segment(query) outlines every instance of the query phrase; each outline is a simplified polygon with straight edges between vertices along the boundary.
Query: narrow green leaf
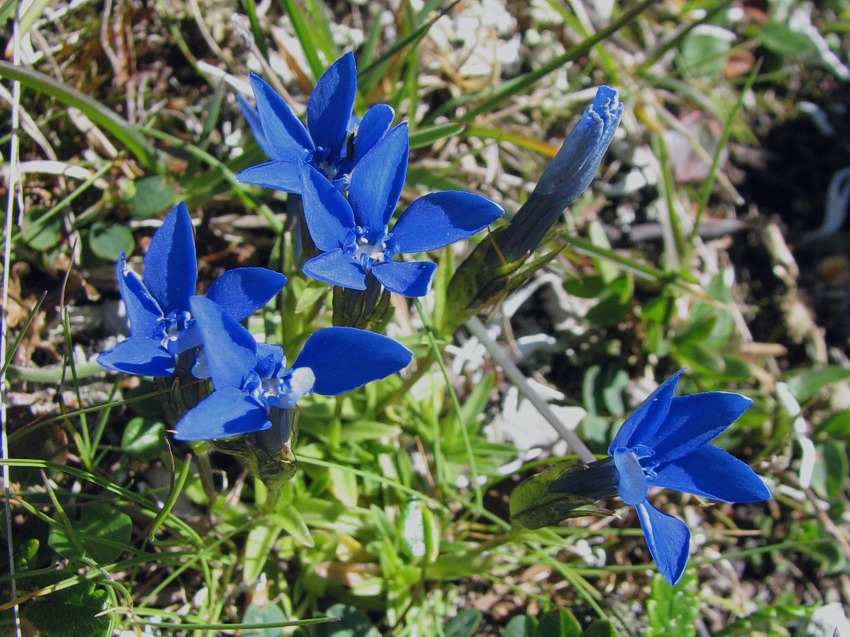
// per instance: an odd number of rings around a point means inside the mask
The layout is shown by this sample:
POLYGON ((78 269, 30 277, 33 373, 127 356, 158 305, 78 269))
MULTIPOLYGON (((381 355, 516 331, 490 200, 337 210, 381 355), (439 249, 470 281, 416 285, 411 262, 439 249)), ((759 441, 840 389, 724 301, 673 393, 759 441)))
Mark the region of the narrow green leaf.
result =
POLYGON ((271 553, 272 548, 283 528, 278 525, 268 525, 260 524, 251 529, 245 542, 245 550, 243 564, 242 582, 249 587, 256 584, 271 553))
POLYGON ((314 80, 318 80, 325 70, 325 65, 320 58, 318 54, 318 49, 316 45, 317 35, 311 25, 305 11, 297 5, 296 0, 282 0, 285 9, 290 18, 298 40, 312 72, 314 80))
POLYGON ((460 123, 450 123, 446 124, 438 125, 418 129, 411 133, 409 137, 410 148, 415 149, 425 147, 429 147, 439 140, 455 136, 463 132, 466 124, 460 123))
POLYGON ((14 65, 8 62, 0 60, 0 76, 10 80, 16 80, 31 89, 55 98, 67 106, 79 109, 95 124, 102 128, 111 135, 139 160, 146 169, 153 171, 157 169, 158 152, 145 138, 137 127, 89 96, 42 73, 26 67, 14 65))
POLYGON ((789 24, 782 22, 770 22, 761 26, 756 37, 764 47, 779 55, 786 56, 797 56, 817 53, 817 46, 807 34, 793 28, 789 24))
POLYGON ((468 112, 465 116, 466 121, 470 121, 479 115, 494 111, 501 103, 518 94, 525 91, 542 78, 562 67, 569 62, 586 53, 597 44, 604 41, 611 35, 620 29, 636 20, 639 15, 657 1, 655 0, 645 0, 627 10, 623 15, 603 29, 584 40, 561 55, 542 65, 537 69, 517 78, 503 83, 482 102, 468 112))
POLYGON ((583 637, 618 637, 618 633, 611 622, 607 620, 597 620, 588 626, 588 628, 583 632, 583 637))
POLYGON ((692 637, 696 634, 695 621, 699 614, 700 602, 697 596, 697 577, 693 568, 688 568, 684 573, 676 587, 672 587, 659 573, 653 577, 651 598, 647 601, 647 617, 650 622, 645 637, 692 637))
POLYGON ((269 520, 280 526, 284 530, 292 536, 294 540, 304 547, 311 548, 314 546, 314 540, 306 523, 297 508, 292 505, 285 505, 276 512, 267 516, 269 520))
POLYGON ((844 410, 830 416, 816 427, 816 434, 836 438, 850 439, 850 410, 844 410))
POLYGON ((837 498, 842 494, 847 477, 850 472, 850 465, 844 443, 830 440, 823 444, 823 455, 826 474, 826 491, 829 498, 837 498))
POLYGON ((440 527, 439 522, 425 503, 415 498, 406 504, 399 519, 401 547, 402 552, 409 557, 416 559, 422 559, 424 563, 429 564, 434 562, 439 554, 440 534, 440 527))
POLYGON ((793 396, 802 404, 812 400, 818 393, 829 385, 850 379, 850 370, 836 366, 806 370, 795 376, 788 382, 788 386, 793 396))

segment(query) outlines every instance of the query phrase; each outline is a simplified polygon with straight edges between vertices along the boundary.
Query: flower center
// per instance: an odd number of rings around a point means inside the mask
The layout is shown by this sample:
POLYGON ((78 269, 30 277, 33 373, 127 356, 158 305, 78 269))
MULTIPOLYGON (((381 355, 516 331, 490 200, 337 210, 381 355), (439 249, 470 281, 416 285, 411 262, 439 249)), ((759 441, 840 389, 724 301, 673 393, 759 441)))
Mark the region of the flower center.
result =
POLYGON ((380 238, 376 240, 378 233, 374 233, 368 228, 364 228, 357 226, 344 249, 351 255, 353 259, 357 260, 365 271, 368 271, 373 265, 382 263, 391 259, 391 255, 387 245, 388 236, 385 231, 380 234, 380 238))
POLYGON ((159 319, 157 330, 157 335, 160 336, 162 346, 170 353, 176 355, 180 353, 177 342, 180 335, 187 330, 190 325, 194 323, 194 319, 189 311, 183 310, 173 310, 167 315, 159 319))
POLYGON ((312 370, 306 367, 301 367, 286 371, 281 377, 262 380, 263 399, 266 404, 284 409, 290 409, 305 395, 311 391, 315 383, 315 376, 312 370))

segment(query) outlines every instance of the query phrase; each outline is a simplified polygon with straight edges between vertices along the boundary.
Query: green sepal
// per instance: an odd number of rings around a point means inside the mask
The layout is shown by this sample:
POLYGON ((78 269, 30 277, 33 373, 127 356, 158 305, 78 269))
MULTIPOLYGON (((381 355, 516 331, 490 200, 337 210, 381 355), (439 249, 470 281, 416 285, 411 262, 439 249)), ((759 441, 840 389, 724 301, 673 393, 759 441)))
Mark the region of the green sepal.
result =
POLYGON ((496 246, 498 233, 494 233, 478 245, 457 269, 448 286, 446 298, 445 324, 438 325, 438 330, 445 335, 474 315, 492 306, 498 305, 509 295, 530 279, 535 273, 557 256, 559 249, 529 261, 530 253, 512 262, 501 264, 496 246))
POLYGON ((372 275, 367 275, 367 289, 363 291, 354 290, 337 287, 333 287, 333 326, 353 327, 381 333, 392 318, 395 309, 390 305, 391 296, 372 275))
POLYGON ((616 469, 611 458, 586 464, 576 458, 569 458, 557 462, 519 484, 510 495, 509 511, 512 523, 517 526, 532 530, 548 526, 554 526, 566 519, 588 515, 606 515, 608 510, 593 504, 596 500, 616 494, 617 478, 616 469))

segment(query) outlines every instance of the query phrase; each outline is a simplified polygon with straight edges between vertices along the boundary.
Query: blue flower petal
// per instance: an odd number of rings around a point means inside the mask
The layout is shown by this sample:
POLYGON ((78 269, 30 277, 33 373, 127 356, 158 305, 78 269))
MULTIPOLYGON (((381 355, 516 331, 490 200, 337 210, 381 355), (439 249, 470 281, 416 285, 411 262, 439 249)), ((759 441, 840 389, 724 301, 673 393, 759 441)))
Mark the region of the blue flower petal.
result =
POLYGON ((245 434, 265 430, 271 427, 265 407, 261 405, 237 388, 225 388, 214 392, 185 414, 176 424, 174 437, 178 440, 188 441, 209 440, 245 434))
POLYGON ((237 93, 237 102, 244 117, 252 131, 255 140, 266 155, 270 158, 273 151, 268 145, 263 130, 258 110, 253 106, 249 102, 243 95, 237 93))
POLYGON ((325 252, 342 247, 349 235, 353 233, 355 223, 353 213, 348 201, 325 176, 311 166, 302 163, 301 175, 302 208, 310 235, 318 249, 325 252))
POLYGON ((656 477, 650 479, 650 483, 655 486, 692 494, 720 501, 741 503, 761 501, 770 499, 771 494, 759 476, 746 464, 723 450, 707 444, 693 453, 658 468, 656 477))
POLYGON ((335 249, 321 254, 307 261, 302 268, 303 273, 312 278, 330 285, 357 290, 366 290, 365 273, 359 264, 353 260, 351 256, 339 249, 335 249))
POLYGON ((625 449, 618 449, 613 456, 618 475, 617 493, 625 503, 633 506, 638 504, 646 499, 648 488, 646 475, 635 453, 625 449))
POLYGON ((144 259, 145 272, 144 273, 145 285, 166 316, 173 310, 187 310, 189 306, 189 298, 194 295, 197 281, 197 264, 194 240, 191 222, 185 203, 181 202, 172 209, 164 220, 162 225, 153 236, 144 259))
POLYGON ((645 443, 652 437, 667 416, 675 389, 679 379, 684 370, 679 370, 659 386, 627 419, 623 424, 609 447, 608 454, 613 456, 616 449, 633 447, 638 444, 645 443))
POLYGON ((662 576, 671 586, 675 586, 683 573, 688 561, 690 533, 688 527, 681 521, 660 511, 647 502, 637 504, 636 508, 650 552, 662 576))
POLYGON ((116 275, 119 287, 119 292, 124 304, 131 335, 152 337, 156 334, 156 330, 163 313, 159 305, 139 278, 127 266, 125 256, 122 252, 116 265, 116 275))
POLYGON ((212 283, 205 296, 214 302, 236 320, 241 321, 260 309, 283 288, 286 283, 286 277, 282 274, 265 268, 253 267, 228 270, 212 283))
POLYGON ((236 176, 237 182, 254 185, 299 195, 301 191, 300 161, 286 160, 274 160, 264 163, 249 167, 239 172, 236 176))
POLYGON ((309 132, 316 146, 331 152, 332 157, 339 158, 345 141, 349 120, 351 115, 356 93, 356 70, 354 56, 350 51, 331 65, 320 78, 311 94, 307 104, 307 117, 309 132))
POLYGON ((402 253, 411 253, 435 250, 472 236, 500 217, 504 213, 501 208, 484 197, 469 193, 453 191, 445 191, 430 194, 415 200, 400 216, 392 231, 392 238, 402 253))
POLYGON ((394 262, 390 261, 372 267, 372 272, 376 279, 388 290, 406 297, 418 297, 423 296, 427 293, 437 265, 430 262, 394 262))
POLYGON ((306 367, 312 370, 316 380, 311 391, 325 395, 336 395, 347 392, 400 371, 410 363, 413 354, 407 348, 388 337, 368 331, 346 327, 333 327, 322 329, 311 335, 293 365, 292 369, 306 367))
POLYGON ((174 343, 169 346, 170 351, 174 354, 181 354, 193 348, 202 347, 202 336, 197 321, 191 320, 186 328, 178 332, 174 343))
POLYGON ((673 399, 666 417, 663 423, 651 438, 641 431, 641 441, 655 451, 652 461, 660 463, 670 462, 692 453, 712 440, 730 426, 752 403, 751 399, 740 394, 721 392, 708 392, 673 399))
POLYGON ((381 103, 374 105, 367 110, 359 124, 353 143, 354 149, 354 162, 359 162, 383 137, 389 129, 395 116, 393 108, 386 104, 381 103))
POLYGON ((278 93, 257 75, 251 74, 250 79, 256 101, 264 135, 266 140, 267 152, 271 159, 295 161, 305 159, 314 148, 313 142, 307 130, 301 123, 278 93))
POLYGON ((378 243, 383 237, 384 231, 395 209, 403 187, 406 174, 409 149, 408 130, 406 123, 402 123, 391 130, 365 155, 352 172, 349 190, 349 199, 357 225, 369 229, 368 239, 370 243, 378 243))
POLYGON ((134 375, 167 378, 173 374, 175 365, 173 356, 156 340, 143 336, 131 336, 118 344, 109 351, 99 354, 96 362, 103 367, 110 370, 134 375))
POLYGON ((256 344, 252 335, 238 322, 212 301, 200 296, 194 296, 190 302, 193 315, 200 329, 204 345, 204 353, 214 388, 219 390, 231 387, 241 387, 244 379, 248 373, 252 371, 256 362, 256 344))

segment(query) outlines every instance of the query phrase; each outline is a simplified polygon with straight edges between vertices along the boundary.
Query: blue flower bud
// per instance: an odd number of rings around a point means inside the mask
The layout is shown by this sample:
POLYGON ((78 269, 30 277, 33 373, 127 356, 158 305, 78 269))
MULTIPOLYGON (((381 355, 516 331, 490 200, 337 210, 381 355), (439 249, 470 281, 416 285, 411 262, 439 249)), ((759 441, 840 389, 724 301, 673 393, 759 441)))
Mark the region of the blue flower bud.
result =
POLYGON ((615 89, 603 85, 599 88, 592 104, 586 109, 577 125, 572 130, 553 160, 548 164, 531 196, 515 215, 508 226, 498 239, 500 253, 508 263, 515 261, 536 248, 567 206, 584 192, 589 186, 620 122, 623 106, 615 89))

